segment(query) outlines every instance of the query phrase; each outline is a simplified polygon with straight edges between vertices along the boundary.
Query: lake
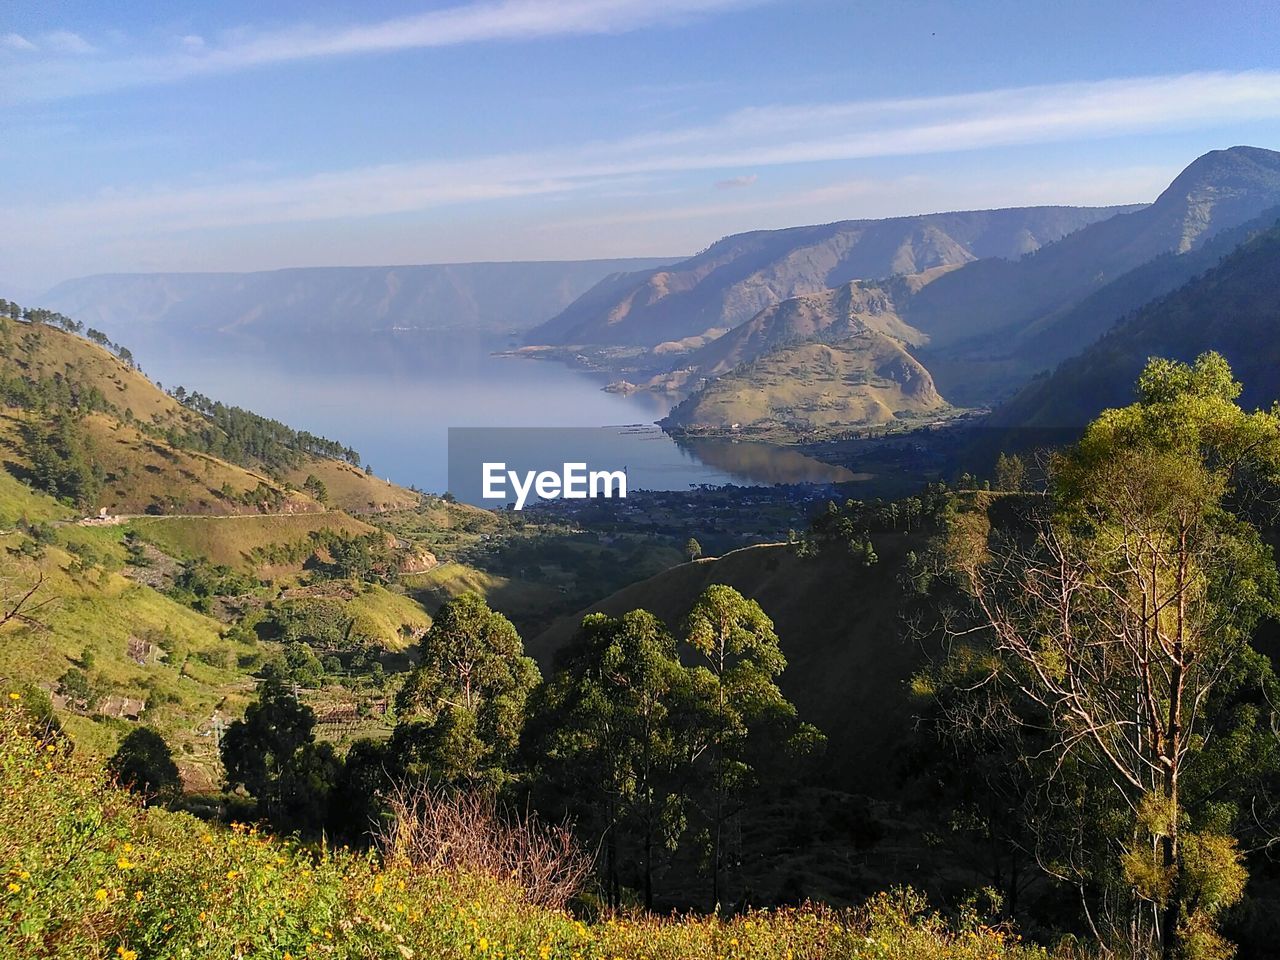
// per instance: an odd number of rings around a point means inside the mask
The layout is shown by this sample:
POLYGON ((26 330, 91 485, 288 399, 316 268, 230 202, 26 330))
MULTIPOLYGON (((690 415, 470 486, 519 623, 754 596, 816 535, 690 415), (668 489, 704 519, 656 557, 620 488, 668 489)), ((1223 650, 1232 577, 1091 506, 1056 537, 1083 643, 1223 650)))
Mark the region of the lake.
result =
MULTIPOLYGON (((438 493, 449 489, 448 428, 506 428, 514 438, 521 428, 598 428, 532 432, 517 445, 539 446, 543 458, 604 459, 626 467, 631 489, 677 490, 698 484, 771 484, 781 482, 837 482, 856 478, 850 471, 814 460, 791 449, 764 444, 701 440, 679 445, 652 424, 669 412, 668 398, 650 393, 623 395, 603 391, 604 378, 557 363, 493 354, 509 345, 505 341, 456 335, 380 336, 356 341, 310 340, 269 346, 233 337, 219 337, 196 344, 135 336, 135 353, 147 374, 170 390, 179 385, 355 447, 380 477, 438 493)), ((479 503, 477 489, 455 491, 460 498, 479 503)))

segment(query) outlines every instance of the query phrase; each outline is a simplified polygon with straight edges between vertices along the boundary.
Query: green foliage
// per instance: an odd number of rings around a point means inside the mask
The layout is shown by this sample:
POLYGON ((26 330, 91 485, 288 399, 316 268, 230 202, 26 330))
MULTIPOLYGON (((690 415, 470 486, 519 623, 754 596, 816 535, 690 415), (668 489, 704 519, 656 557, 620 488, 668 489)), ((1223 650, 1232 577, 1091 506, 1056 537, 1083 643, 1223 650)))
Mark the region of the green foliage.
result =
POLYGON ((312 742, 315 717, 311 708, 299 702, 288 688, 277 682, 268 681, 263 685, 259 699, 247 707, 244 718, 231 723, 222 738, 221 751, 227 785, 232 788, 242 787, 257 798, 265 798, 297 750, 312 742))
POLYGON ((535 662, 523 654, 523 643, 512 624, 477 595, 466 592, 442 605, 418 648, 418 663, 403 685, 395 703, 400 720, 393 743, 401 762, 409 771, 452 783, 501 784, 519 742, 527 697, 541 678, 535 662))
POLYGON ((569 813, 603 850, 606 893, 612 906, 621 903, 622 858, 638 859, 646 905, 652 906, 654 861, 659 854, 673 850, 684 825, 682 779, 698 750, 698 732, 682 721, 697 715, 698 705, 690 703, 692 679, 680 663, 675 642, 661 622, 645 611, 635 610, 615 619, 597 613, 584 618, 576 641, 561 654, 559 672, 540 690, 532 709, 526 749, 534 763, 539 791, 556 794, 555 805, 569 813))
POLYGON ((175 798, 182 788, 179 772, 166 742, 158 733, 147 727, 137 727, 128 734, 106 764, 107 771, 123 786, 147 799, 155 799, 166 802, 175 798))
POLYGON ((1280 584, 1272 554, 1254 522, 1258 505, 1271 500, 1280 478, 1280 412, 1245 412, 1235 402, 1241 390, 1222 357, 1207 353, 1191 365, 1154 358, 1139 377, 1137 403, 1104 412, 1088 427, 1078 445, 1052 462, 1050 497, 1032 523, 1004 534, 980 523, 953 524, 951 556, 980 609, 977 623, 990 632, 991 650, 974 651, 968 630, 960 654, 986 666, 969 674, 957 664, 958 685, 932 685, 956 706, 943 708, 1000 743, 1008 767, 1029 778, 1022 792, 1043 791, 1047 806, 1026 805, 1014 811, 1039 839, 1039 857, 1097 894, 1106 906, 1101 919, 1129 951, 1154 950, 1166 957, 1223 956, 1228 947, 1216 931, 1218 913, 1239 898, 1244 876, 1235 836, 1275 828, 1260 801, 1280 769, 1275 747, 1259 728, 1259 707, 1273 702, 1276 686, 1269 663, 1248 648, 1257 625, 1280 612, 1280 584), (1049 741, 1038 745, 1025 741, 1024 727, 1045 731, 1049 741), (1054 756, 1051 768, 1036 758, 1054 756))
POLYGON ((1022 490, 1026 481, 1026 467, 1021 457, 1016 454, 1008 454, 1001 452, 997 458, 995 470, 995 489, 1006 492, 1017 492, 1022 490))
POLYGON ((85 509, 93 506, 99 494, 104 473, 102 467, 94 460, 85 431, 75 418, 66 414, 58 414, 48 427, 33 422, 23 426, 24 437, 31 463, 31 482, 38 489, 85 509))
POLYGON ((215 598, 241 595, 250 592, 258 585, 255 581, 225 566, 212 564, 198 558, 184 561, 168 593, 170 597, 203 613, 209 613, 215 598))
POLYGON ((319 502, 323 504, 328 502, 329 498, 326 485, 318 478, 313 474, 308 474, 303 484, 303 490, 319 502))
POLYGON ((263 417, 241 408, 215 401, 196 391, 188 392, 179 386, 173 394, 183 405, 207 418, 208 424, 198 429, 173 428, 165 435, 174 446, 209 453, 235 463, 255 463, 275 472, 300 467, 308 455, 340 459, 357 466, 361 459, 356 451, 337 442, 302 431, 297 431, 278 421, 263 417))
POLYGON ((748 912, 731 919, 616 917, 594 925, 530 904, 513 884, 282 840, 239 825, 230 830, 211 827, 185 814, 141 807, 137 798, 104 782, 102 771, 77 753, 47 749, 19 709, 0 708, 0 858, 0 943, 11 960, 177 960, 184 957, 283 957, 328 956, 369 960, 474 960, 479 957, 597 960, 644 957, 659 960, 1045 960, 1045 952, 1013 943, 1004 931, 979 927, 959 931, 929 911, 921 896, 907 890, 879 896, 858 911, 806 909, 748 912))

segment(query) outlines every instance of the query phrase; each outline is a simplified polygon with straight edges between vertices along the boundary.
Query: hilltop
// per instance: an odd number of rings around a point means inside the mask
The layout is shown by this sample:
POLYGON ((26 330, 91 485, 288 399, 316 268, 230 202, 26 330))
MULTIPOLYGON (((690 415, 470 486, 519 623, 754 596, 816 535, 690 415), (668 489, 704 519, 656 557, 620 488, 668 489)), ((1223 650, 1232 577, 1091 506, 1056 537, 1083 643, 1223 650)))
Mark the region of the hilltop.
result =
POLYGON ((675 407, 661 423, 670 432, 740 432, 747 436, 787 438, 828 435, 861 428, 934 419, 950 411, 929 373, 897 339, 869 330, 832 342, 809 342, 777 349, 718 378, 675 407))

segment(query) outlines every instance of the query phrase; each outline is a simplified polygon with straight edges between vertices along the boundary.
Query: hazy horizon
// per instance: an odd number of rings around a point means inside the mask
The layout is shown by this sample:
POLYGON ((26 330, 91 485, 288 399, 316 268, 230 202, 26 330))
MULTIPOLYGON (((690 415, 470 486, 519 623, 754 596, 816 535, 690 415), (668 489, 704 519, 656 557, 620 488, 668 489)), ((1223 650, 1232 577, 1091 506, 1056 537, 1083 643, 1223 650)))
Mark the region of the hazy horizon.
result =
POLYGON ((296 267, 404 265, 679 256, 741 231, 954 210, 1043 205, 1101 206, 1150 202, 1184 166, 1207 151, 1237 145, 1280 147, 1280 60, 1272 43, 1280 15, 1273 6, 1239 0, 1211 12, 1190 1, 1163 5, 1156 14, 1091 1, 1056 9, 935 3, 850 5, 842 0, 386 0, 360 5, 281 2, 268 13, 242 0, 183 12, 146 0, 107 7, 81 0, 57 5, 17 0, 0 17, 0 111, 9 135, 0 146, 0 197, 10 217, 0 244, 0 283, 34 294, 69 278, 101 273, 262 271, 296 267))

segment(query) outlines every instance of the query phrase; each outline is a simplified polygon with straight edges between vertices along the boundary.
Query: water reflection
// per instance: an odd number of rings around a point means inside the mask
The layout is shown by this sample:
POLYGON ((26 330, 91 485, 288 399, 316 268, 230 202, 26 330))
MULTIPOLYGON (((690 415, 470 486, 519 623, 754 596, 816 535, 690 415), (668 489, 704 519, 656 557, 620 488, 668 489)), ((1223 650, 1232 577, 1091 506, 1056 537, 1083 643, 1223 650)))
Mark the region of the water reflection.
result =
POLYGON ((845 467, 819 461, 792 448, 757 442, 697 438, 677 440, 678 445, 699 461, 734 476, 757 484, 826 483, 837 483, 870 480, 873 474, 854 472, 845 467))

